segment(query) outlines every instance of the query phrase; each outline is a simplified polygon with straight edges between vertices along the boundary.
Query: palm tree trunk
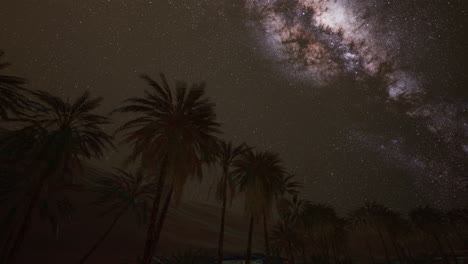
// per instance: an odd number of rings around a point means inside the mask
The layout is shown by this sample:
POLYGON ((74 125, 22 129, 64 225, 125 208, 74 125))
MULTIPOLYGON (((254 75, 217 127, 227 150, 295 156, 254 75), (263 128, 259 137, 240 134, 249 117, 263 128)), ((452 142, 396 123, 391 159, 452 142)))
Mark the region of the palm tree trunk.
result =
POLYGON ((222 263, 223 257, 223 250, 224 236, 225 216, 227 200, 226 189, 226 181, 224 181, 224 189, 222 206, 221 215, 220 231, 219 235, 218 246, 218 254, 217 263, 220 264, 222 263))
POLYGON ((433 233, 433 237, 437 244, 439 251, 441 255, 441 256, 446 264, 450 264, 450 262, 447 257, 445 253, 442 245, 440 240, 437 236, 437 235, 433 233))
POLYGON ((111 224, 107 229, 96 242, 90 249, 81 259, 79 263, 82 264, 86 262, 87 260, 102 243, 107 237, 113 229, 116 224, 123 214, 124 214, 128 207, 128 205, 127 205, 118 213, 114 219, 111 224))
POLYGON ((336 247, 335 243, 332 243, 331 246, 331 248, 335 262, 337 264, 339 263, 338 253, 336 247))
POLYGON ((290 240, 288 243, 289 259, 291 260, 287 263, 290 264, 295 264, 295 259, 293 250, 290 240))
POLYGON ((2 250, 2 253, 0 257, 0 262, 1 264, 5 263, 8 252, 8 251, 10 248, 11 241, 13 240, 14 234, 14 228, 13 228, 8 232, 8 236, 5 242, 4 243, 2 250))
POLYGON ((264 233, 265 251, 265 264, 270 264, 270 249, 269 244, 268 227, 267 218, 265 214, 264 213, 263 219, 264 229, 264 233))
MULTIPOLYGON (((403 263, 402 255, 400 250, 399 249, 398 245, 395 240, 396 239, 391 239, 392 241, 395 252, 400 263, 403 263)), ((403 256, 404 258, 404 254, 403 252, 403 256)))
POLYGON ((156 230, 157 218, 159 211, 159 207, 163 189, 165 183, 166 173, 167 160, 166 158, 162 164, 161 163, 160 173, 157 180, 156 184, 155 197, 154 197, 152 210, 150 218, 149 226, 147 232, 146 239, 143 256, 141 264, 150 264, 152 259, 152 251, 155 239, 156 230))
POLYGON ((458 262, 456 258, 456 255, 452 246, 449 238, 445 235, 443 235, 445 239, 450 251, 455 263, 456 264, 458 264, 458 262))
POLYGON ((378 233, 384 249, 387 262, 388 263, 390 263, 390 259, 387 247, 384 239, 382 234, 380 230, 381 229, 377 227, 377 229, 376 227, 378 233))
MULTIPOLYGON (((0 263, 3 263, 4 258, 6 253, 9 248, 12 238, 13 240, 14 229, 14 225, 12 225, 14 220, 17 209, 15 206, 14 206, 9 209, 9 213, 7 213, 3 220, 0 224, 0 226, 5 227, 6 227, 5 234, 5 239, 3 244, 0 245, 2 245, 2 249, 0 252, 0 263)), ((0 235, 3 235, 3 231, 2 234, 0 235)))
POLYGON ((152 255, 153 257, 155 252, 156 252, 158 244, 161 234, 164 224, 167 214, 170 203, 172 198, 173 191, 173 187, 172 185, 165 200, 161 214, 158 220, 157 226, 155 239, 153 249, 152 255))
POLYGON ((373 264, 375 264, 375 260, 373 254, 372 249, 367 236, 365 236, 365 239, 368 250, 370 254, 371 259, 373 264))
POLYGON ((250 264, 251 260, 252 251, 251 253, 252 247, 252 241, 253 231, 254 219, 253 214, 250 218, 248 238, 247 248, 246 255, 246 259, 245 264, 250 264))
POLYGON ((305 264, 307 262, 306 251, 306 247, 304 242, 303 241, 302 248, 302 254, 303 264, 305 264))
MULTIPOLYGON (((40 177, 37 185, 32 194, 27 206, 26 213, 20 225, 18 233, 15 238, 11 248, 6 256, 6 263, 13 263, 14 260, 21 247, 24 240, 27 232, 29 229, 32 216, 34 210, 37 206, 37 202, 39 198, 43 188, 46 179, 49 173, 43 173, 40 177)), ((53 171, 53 165, 46 172, 53 171)))

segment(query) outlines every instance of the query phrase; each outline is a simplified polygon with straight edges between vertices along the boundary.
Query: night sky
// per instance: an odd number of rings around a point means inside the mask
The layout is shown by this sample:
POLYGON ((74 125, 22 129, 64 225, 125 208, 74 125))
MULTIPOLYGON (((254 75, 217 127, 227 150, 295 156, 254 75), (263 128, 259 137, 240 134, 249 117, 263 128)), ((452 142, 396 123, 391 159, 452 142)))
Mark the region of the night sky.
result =
MULTIPOLYGON (((126 98, 141 95, 147 86, 138 76, 145 73, 155 77, 163 71, 171 81, 180 80, 191 82, 207 81, 209 95, 217 105, 216 109, 225 133, 224 138, 279 152, 289 170, 305 183, 303 196, 314 201, 329 203, 342 211, 361 205, 364 200, 375 200, 394 208, 405 210, 415 206, 428 204, 444 208, 466 205, 467 199, 465 190, 468 160, 468 121, 467 12, 462 0, 454 1, 422 0, 194 0, 4 0, 0 5, 0 49, 6 50, 6 60, 13 63, 7 73, 29 78, 28 88, 45 90, 61 96, 74 98, 85 90, 106 98, 101 113, 108 113, 126 98)), ((97 165, 107 169, 119 164, 126 151, 122 147, 119 152, 113 152, 97 165)), ((116 125, 123 120, 121 116, 115 116, 116 125)))

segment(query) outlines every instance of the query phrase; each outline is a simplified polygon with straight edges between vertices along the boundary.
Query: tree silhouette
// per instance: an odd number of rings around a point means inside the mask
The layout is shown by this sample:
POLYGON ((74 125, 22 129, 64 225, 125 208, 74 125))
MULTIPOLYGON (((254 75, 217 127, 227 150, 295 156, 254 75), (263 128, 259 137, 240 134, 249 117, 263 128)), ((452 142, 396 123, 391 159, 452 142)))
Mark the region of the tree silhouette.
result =
POLYGON ((443 213, 436 209, 427 206, 425 207, 419 207, 411 211, 409 215, 410 215, 411 220, 417 229, 424 235, 429 238, 432 238, 435 243, 442 258, 445 263, 449 264, 450 262, 445 254, 442 242, 443 228, 443 213))
POLYGON ((102 156, 105 149, 112 145, 110 136, 102 130, 100 126, 110 123, 108 118, 92 113, 101 103, 102 98, 91 99, 88 91, 71 103, 45 92, 36 91, 32 93, 36 100, 37 108, 33 117, 24 117, 25 128, 1 141, 0 145, 16 144, 22 146, 25 135, 32 137, 26 142, 33 142, 29 155, 32 159, 26 173, 31 176, 32 186, 30 197, 27 203, 25 215, 19 224, 19 230, 6 257, 7 263, 11 263, 22 244, 31 221, 32 214, 37 205, 44 188, 50 182, 61 180, 70 182, 74 175, 81 171, 81 160, 102 156))
POLYGON ((246 263, 249 264, 251 259, 251 251, 253 228, 254 219, 263 216, 265 239, 266 262, 269 261, 268 233, 266 220, 270 215, 275 200, 280 193, 284 191, 284 181, 283 177, 284 173, 280 158, 277 154, 267 151, 260 152, 251 150, 247 150, 234 163, 235 168, 233 172, 241 192, 245 193, 245 211, 250 218, 246 258, 246 263))
POLYGON ((216 120, 216 115, 214 111, 214 105, 205 95, 205 83, 195 84, 188 88, 185 83, 177 83, 174 94, 164 75, 161 73, 162 85, 145 75, 141 77, 152 87, 151 91, 145 91, 145 96, 141 98, 130 98, 125 101, 125 105, 115 110, 115 112, 128 113, 133 113, 138 116, 122 125, 117 132, 126 131, 124 142, 131 144, 133 149, 129 157, 130 162, 140 158, 143 167, 147 172, 156 177, 156 187, 150 221, 147 233, 143 257, 143 264, 149 264, 156 249, 160 231, 162 230, 167 208, 174 193, 177 203, 182 194, 185 183, 192 176, 202 179, 202 164, 213 160, 217 150, 217 144, 220 124, 216 120), (164 208, 158 218, 163 186, 169 186, 164 208), (159 168, 159 173, 154 172, 159 168))
POLYGON ((119 220, 128 210, 132 210, 137 214, 139 222, 142 223, 147 220, 148 204, 154 195, 155 183, 154 185, 153 179, 146 177, 141 173, 133 174, 126 172, 120 169, 116 169, 117 173, 109 176, 104 176, 97 179, 93 179, 91 185, 91 191, 95 192, 100 195, 98 199, 95 203, 108 208, 106 213, 114 213, 114 218, 110 225, 85 255, 81 258, 80 263, 85 263, 94 252, 104 241, 113 229, 119 220))
POLYGON ((222 202, 221 217, 220 230, 218 244, 218 252, 217 263, 222 264, 223 254, 224 230, 225 222, 225 214, 228 200, 231 203, 235 195, 237 187, 232 170, 232 166, 235 160, 246 151, 248 150, 248 147, 244 144, 239 145, 234 147, 232 142, 220 141, 220 148, 218 154, 218 163, 222 170, 222 175, 219 180, 217 185, 216 192, 216 198, 222 202))
POLYGON ((294 263, 294 254, 300 252, 302 245, 302 240, 301 236, 296 227, 296 224, 289 219, 281 219, 273 228, 271 234, 271 241, 272 247, 280 256, 284 252, 287 258, 287 263, 294 263))
POLYGON ((0 50, 0 118, 6 120, 11 120, 9 114, 13 114, 17 116, 23 114, 25 109, 28 109, 30 106, 30 101, 24 94, 27 90, 22 86, 27 82, 23 78, 5 75, 1 74, 1 72, 11 64, 1 61, 3 56, 4 56, 4 52, 0 50))

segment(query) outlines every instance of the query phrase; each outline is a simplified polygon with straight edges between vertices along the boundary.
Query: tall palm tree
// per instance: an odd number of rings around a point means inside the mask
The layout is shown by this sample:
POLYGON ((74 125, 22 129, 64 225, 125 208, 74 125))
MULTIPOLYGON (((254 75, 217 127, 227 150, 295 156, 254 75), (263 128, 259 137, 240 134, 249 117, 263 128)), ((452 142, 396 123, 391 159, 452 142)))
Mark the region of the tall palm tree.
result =
POLYGON ((219 180, 217 185, 216 192, 216 198, 222 202, 221 217, 220 230, 218 244, 218 254, 217 263, 222 264, 223 254, 224 231, 225 221, 225 215, 228 199, 231 204, 233 199, 236 192, 236 184, 233 176, 232 169, 233 162, 249 148, 244 144, 242 144, 234 147, 232 142, 221 141, 218 156, 218 161, 222 170, 222 175, 219 180))
POLYGON ((100 195, 98 199, 95 203, 108 208, 106 213, 114 213, 114 218, 110 225, 81 259, 80 264, 85 263, 98 247, 102 244, 113 229, 121 217, 129 210, 134 211, 137 215, 140 222, 145 222, 147 218, 148 204, 154 194, 155 186, 153 180, 146 177, 141 173, 133 174, 124 171, 120 169, 116 169, 117 173, 107 176, 100 177, 92 181, 91 191, 95 192, 100 195))
POLYGON ((284 253, 287 259, 287 263, 294 263, 294 255, 301 250, 302 244, 302 240, 301 236, 296 227, 296 224, 289 219, 281 219, 273 228, 271 234, 271 240, 272 248, 277 251, 280 256, 284 253))
POLYGON ((443 213, 436 209, 427 206, 425 207, 419 207, 411 211, 409 215, 416 228, 422 233, 428 237, 432 238, 436 245, 445 263, 448 264, 450 263, 446 254, 445 254, 442 242, 443 228, 443 213))
POLYGON ((360 207, 350 213, 349 218, 351 222, 351 225, 363 235, 365 240, 366 246, 370 256, 372 264, 376 263, 374 255, 371 244, 368 237, 369 229, 371 229, 372 224, 371 219, 369 215, 369 212, 364 207, 360 207))
MULTIPOLYGON (((30 108, 30 101, 25 94, 27 91, 23 86, 27 81, 23 78, 11 76, 0 74, 0 119, 8 120, 12 120, 9 114, 20 115, 25 112, 23 110, 30 108)), ((0 52, 0 72, 9 66, 11 64, 1 61, 4 53, 1 49, 0 52)))
MULTIPOLYGON (((17 221, 21 212, 25 210, 25 201, 29 197, 32 187, 32 182, 30 177, 22 177, 18 174, 12 174, 2 171, 0 174, 0 201, 9 208, 7 213, 0 226, 1 236, 6 238, 3 242, 2 249, 0 256, 0 263, 4 263, 8 253, 7 251, 11 246, 17 226, 17 221)), ((67 195, 72 191, 80 191, 80 186, 61 181, 48 182, 38 200, 38 213, 41 218, 48 221, 52 229, 54 236, 58 239, 60 232, 62 223, 69 222, 74 212, 74 207, 67 195)))
POLYGON ((468 214, 466 210, 465 211, 461 209, 452 209, 447 212, 445 216, 447 220, 449 229, 451 229, 449 231, 455 235, 458 239, 462 245, 468 244, 468 214))
MULTIPOLYGON (((307 219, 305 214, 310 203, 309 201, 299 198, 297 194, 293 194, 292 197, 283 197, 279 200, 277 204, 277 209, 280 217, 280 221, 285 224, 276 231, 285 231, 287 230, 294 231, 297 234, 293 237, 299 241, 294 243, 292 244, 298 244, 300 247, 302 255, 303 263, 306 263, 307 258, 306 255, 307 238, 306 231, 308 227, 307 219)), ((292 261, 291 254, 287 254, 288 258, 292 261)), ((288 235, 283 237, 289 237, 288 235)), ((288 245, 287 243, 284 245, 288 245)))
MULTIPOLYGON (((34 117, 25 118, 26 126, 18 134, 8 138, 5 144, 12 144, 17 140, 24 140, 24 131, 28 131, 27 135, 32 136, 35 143, 31 155, 32 160, 28 173, 32 178, 32 188, 24 217, 20 222, 19 229, 7 256, 7 262, 11 263, 20 248, 27 232, 34 210, 37 206, 40 197, 48 183, 66 178, 71 178, 81 170, 81 160, 103 156, 103 152, 107 147, 112 145, 110 136, 103 131, 101 126, 110 123, 109 119, 103 116, 92 113, 102 102, 102 98, 91 99, 87 91, 72 103, 63 100, 46 92, 36 91, 32 93, 37 101, 37 107, 34 117)), ((23 142, 17 141, 20 146, 23 142)))
POLYGON ((157 246, 158 235, 163 226, 167 205, 158 217, 163 190, 163 186, 169 186, 165 204, 169 204, 173 193, 177 201, 179 201, 186 181, 193 176, 202 179, 202 163, 213 160, 217 150, 217 144, 220 124, 216 120, 216 115, 214 111, 214 104, 205 95, 205 83, 195 84, 188 88, 185 83, 178 83, 173 93, 164 75, 161 74, 162 85, 145 75, 141 77, 151 86, 151 91, 145 91, 145 96, 140 98, 130 98, 125 101, 125 105, 115 110, 116 112, 137 114, 137 117, 127 122, 119 128, 117 132, 126 131, 124 142, 132 144, 133 149, 129 157, 131 161, 140 158, 144 168, 156 178, 156 187, 143 256, 143 264, 149 264, 157 246), (160 170, 156 174, 154 170, 160 170))
POLYGON ((337 215, 335 211, 331 206, 324 204, 309 204, 304 214, 305 220, 307 224, 306 229, 308 237, 316 246, 322 250, 322 257, 325 257, 329 262, 331 252, 336 259, 338 257, 335 250, 337 242, 335 241, 339 238, 343 241, 342 233, 343 225, 341 219, 337 215))
POLYGON ((266 220, 271 213, 274 200, 284 188, 283 183, 284 168, 282 166, 280 158, 277 154, 267 151, 260 152, 258 151, 248 150, 241 155, 234 163, 235 168, 233 172, 241 192, 245 193, 245 212, 250 217, 248 239, 246 257, 246 264, 250 264, 253 227, 254 219, 263 216, 264 229, 265 235, 266 262, 268 262, 269 251, 267 223, 266 220))
POLYGON ((371 202, 366 202, 363 209, 367 210, 371 225, 377 233, 381 241, 386 257, 387 263, 391 262, 386 242, 384 238, 384 231, 387 227, 388 218, 391 213, 390 209, 383 205, 377 203, 375 201, 371 202))

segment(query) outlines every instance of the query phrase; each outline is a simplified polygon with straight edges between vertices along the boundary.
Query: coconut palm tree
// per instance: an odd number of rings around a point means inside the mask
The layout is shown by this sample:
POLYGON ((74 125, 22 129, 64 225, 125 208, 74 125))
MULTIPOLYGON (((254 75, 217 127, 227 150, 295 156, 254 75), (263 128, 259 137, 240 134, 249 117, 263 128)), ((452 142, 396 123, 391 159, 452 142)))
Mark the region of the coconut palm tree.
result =
POLYGON ((371 218, 367 209, 363 207, 360 207, 350 213, 349 218, 352 226, 357 230, 364 236, 367 249, 368 249, 372 264, 376 263, 372 248, 368 237, 369 229, 370 231, 372 225, 371 218))
POLYGON ((458 239, 462 245, 464 245, 468 243, 468 214, 465 209, 465 211, 461 209, 452 209, 447 212, 446 211, 445 218, 447 219, 449 230, 450 228, 449 232, 455 235, 458 239))
MULTIPOLYGON (((27 81, 23 78, 5 75, 0 73, 0 119, 11 120, 10 114, 21 115, 25 109, 29 108, 30 102, 24 93, 27 91, 23 86, 27 81)), ((9 63, 3 62, 1 60, 4 54, 4 52, 0 50, 0 71, 2 71, 10 65, 9 63)))
POLYGON ((102 157, 105 149, 112 145, 110 136, 103 131, 101 126, 110 123, 109 119, 103 116, 92 113, 102 103, 102 98, 92 99, 87 91, 72 103, 63 100, 46 92, 34 91, 33 94, 36 99, 37 108, 34 117, 25 117, 26 126, 7 140, 0 142, 0 147, 3 143, 14 145, 15 140, 21 147, 25 134, 32 137, 28 142, 34 142, 30 155, 32 159, 31 164, 27 171, 27 175, 31 177, 32 187, 25 211, 24 217, 19 223, 19 230, 12 242, 12 246, 7 256, 7 263, 11 262, 20 248, 27 232, 34 210, 37 206, 45 187, 52 182, 61 180, 72 182, 73 177, 81 171, 81 160, 96 157, 102 157))
MULTIPOLYGON (((1 236, 5 238, 0 256, 0 263, 4 263, 7 254, 12 242, 17 227, 17 221, 21 212, 25 210, 25 201, 30 195, 30 191, 33 183, 29 177, 22 177, 18 174, 5 173, 3 170, 0 174, 0 200, 9 208, 7 213, 0 226, 1 236)), ((48 183, 40 197, 38 203, 38 211, 39 217, 49 222, 53 233, 57 240, 59 237, 62 224, 70 221, 74 212, 74 207, 68 196, 70 191, 79 191, 81 188, 77 185, 64 182, 53 181, 48 183)))
POLYGON ((214 111, 214 104, 205 95, 205 83, 195 84, 188 88, 185 83, 178 83, 173 93, 164 75, 161 74, 161 85, 146 75, 141 77, 151 86, 151 91, 145 91, 145 95, 140 98, 130 98, 125 101, 125 105, 115 110, 115 112, 136 114, 137 117, 127 122, 119 128, 117 132, 126 131, 124 142, 132 145, 132 151, 128 160, 133 161, 140 158, 143 167, 148 174, 156 176, 156 188, 144 250, 143 259, 143 264, 149 264, 157 246, 158 235, 163 225, 167 209, 162 211, 159 217, 160 202, 163 192, 163 186, 168 186, 165 204, 169 204, 173 193, 178 203, 182 194, 184 186, 188 179, 194 176, 202 179, 202 163, 212 161, 217 150, 217 144, 220 124, 216 120, 216 115, 214 111))
MULTIPOLYGON (((301 249, 302 257, 304 263, 306 263, 306 251, 307 239, 306 231, 308 227, 307 219, 305 213, 310 203, 309 201, 299 198, 298 194, 293 194, 292 197, 283 197, 278 201, 277 206, 278 212, 280 217, 280 221, 285 223, 286 227, 291 226, 293 230, 297 233, 297 237, 300 241, 299 245, 301 249)), ((290 230, 286 228, 283 228, 279 230, 290 230)))
POLYGON ((277 251, 279 255, 285 254, 287 258, 287 263, 294 263, 295 258, 293 257, 301 250, 302 244, 302 240, 301 236, 296 227, 296 224, 289 219, 281 219, 273 228, 271 234, 271 240, 272 248, 277 251))
POLYGON ((425 207, 419 207, 411 211, 409 215, 416 228, 423 234, 427 236, 428 238, 432 238, 436 245, 441 256, 442 256, 444 263, 449 264, 450 262, 447 256, 444 251, 441 237, 443 232, 443 213, 436 209, 427 206, 425 207))
POLYGON ((384 249, 386 259, 388 264, 391 262, 386 242, 384 238, 384 231, 387 227, 387 222, 391 213, 390 209, 383 205, 377 203, 374 201, 372 202, 366 202, 364 206, 365 210, 367 210, 369 214, 368 215, 370 218, 370 223, 377 233, 384 249))
POLYGON ((92 180, 91 191, 95 192, 100 195, 98 199, 95 203, 108 208, 106 213, 114 213, 114 218, 110 225, 81 259, 79 263, 85 263, 87 260, 105 240, 111 232, 121 217, 129 210, 134 211, 138 217, 140 223, 147 221, 148 204, 154 194, 155 185, 153 179, 144 176, 141 172, 134 174, 126 172, 120 169, 116 169, 117 173, 107 176, 103 176, 92 180))
POLYGON ((225 225, 225 215, 228 199, 231 204, 233 199, 236 192, 236 184, 232 172, 232 166, 234 161, 241 155, 249 148, 244 144, 239 145, 234 147, 232 142, 221 141, 218 156, 218 161, 220 166, 222 170, 222 175, 219 180, 217 185, 216 192, 216 198, 222 202, 221 217, 220 230, 218 244, 218 254, 217 263, 222 264, 223 254, 224 227, 225 225))
POLYGON ((332 253, 336 261, 338 257, 338 253, 336 249, 338 245, 337 239, 344 240, 343 234, 344 232, 344 224, 341 219, 337 216, 335 211, 331 206, 323 204, 309 204, 304 214, 304 217, 307 224, 306 227, 307 238, 315 244, 317 248, 321 249, 321 257, 326 259, 328 262, 330 259, 330 253, 332 253))
POLYGON ((241 192, 245 193, 245 212, 250 217, 246 259, 246 264, 250 264, 253 227, 255 218, 263 217, 265 236, 266 261, 268 261, 269 252, 267 224, 266 220, 270 214, 275 199, 284 188, 283 183, 284 168, 282 166, 280 158, 277 154, 267 151, 260 152, 258 151, 248 150, 241 155, 233 164, 235 168, 233 172, 241 192))

